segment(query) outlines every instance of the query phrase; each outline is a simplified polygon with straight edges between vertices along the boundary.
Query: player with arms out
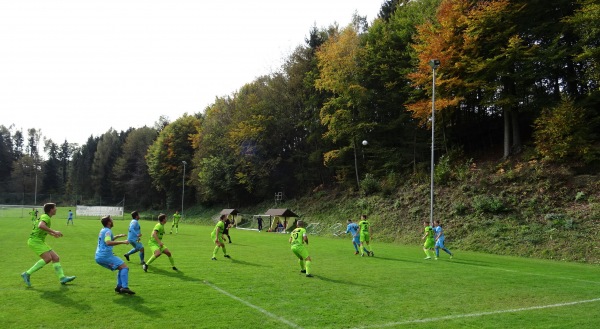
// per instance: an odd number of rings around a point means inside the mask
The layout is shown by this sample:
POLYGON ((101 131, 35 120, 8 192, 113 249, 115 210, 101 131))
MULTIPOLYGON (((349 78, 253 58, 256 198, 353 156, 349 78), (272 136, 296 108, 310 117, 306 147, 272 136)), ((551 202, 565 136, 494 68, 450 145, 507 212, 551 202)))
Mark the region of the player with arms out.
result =
POLYGON ((181 214, 180 216, 178 209, 177 211, 176 209, 175 214, 173 214, 173 221, 172 226, 170 232, 171 235, 173 232, 173 228, 174 226, 176 230, 176 234, 178 234, 178 225, 181 218, 181 214))
POLYGON ((425 259, 430 260, 431 256, 429 252, 433 250, 435 244, 433 227, 431 227, 427 221, 423 221, 424 229, 424 235, 422 236, 422 240, 425 240, 424 244, 423 249, 426 255, 425 259))
POLYGON ((114 237, 111 229, 114 225, 111 216, 104 216, 101 220, 103 227, 100 231, 98 237, 98 243, 95 255, 95 260, 97 264, 112 271, 118 270, 117 277, 117 285, 115 289, 116 293, 136 294, 128 288, 128 276, 129 268, 121 259, 113 255, 113 246, 121 244, 129 244, 129 241, 125 240, 121 241, 115 241, 115 239, 126 236, 126 234, 119 234, 114 237))
POLYGON ((177 271, 178 269, 175 267, 174 260, 171 253, 167 247, 163 244, 162 239, 165 233, 164 228, 167 218, 165 214, 159 214, 158 218, 158 222, 153 229, 150 239, 148 243, 153 253, 148 262, 142 265, 144 271, 147 272, 149 265, 157 258, 163 253, 168 256, 170 262, 173 270, 177 271))
POLYGON ((55 238, 59 238, 63 236, 62 232, 51 229, 51 217, 55 215, 57 210, 55 203, 48 203, 44 205, 44 214, 34 222, 33 229, 28 240, 28 245, 41 259, 25 272, 21 274, 24 281, 27 286, 31 286, 30 275, 37 271, 52 261, 55 272, 58 277, 61 284, 65 284, 75 279, 75 276, 65 276, 60 262, 59 255, 49 246, 45 242, 46 236, 49 234, 55 238))
POLYGON ((367 249, 367 245, 369 247, 372 234, 371 225, 367 219, 367 215, 361 215, 361 220, 358 224, 359 228, 360 244, 361 257, 363 257, 365 251, 368 256, 374 256, 374 252, 367 249))
POLYGON ((298 257, 301 270, 301 273, 305 273, 307 277, 314 277, 311 273, 311 258, 308 251, 308 240, 307 233, 305 228, 305 224, 302 220, 298 220, 297 227, 292 232, 289 239, 289 243, 291 244, 291 249, 294 254, 298 257))
POLYGON ((131 212, 132 220, 130 223, 128 233, 128 239, 127 239, 133 248, 124 255, 128 262, 130 260, 129 256, 139 251, 140 261, 141 265, 145 264, 144 257, 144 249, 143 245, 140 241, 141 235, 142 237, 141 228, 139 222, 139 213, 136 211, 131 212))
POLYGON ((446 253, 450 255, 450 258, 453 258, 453 253, 448 249, 444 246, 445 237, 442 226, 439 220, 435 220, 434 222, 435 244, 435 252, 436 256, 435 259, 437 260, 439 257, 439 249, 443 249, 446 253))
POLYGON ((219 248, 222 248, 224 257, 229 258, 231 257, 227 253, 223 237, 223 233, 225 230, 225 225, 226 215, 221 215, 211 234, 211 237, 215 244, 215 248, 214 248, 211 260, 217 260, 216 255, 219 248))
POLYGON ((355 255, 358 255, 359 253, 360 238, 359 233, 359 226, 350 219, 348 219, 347 230, 346 228, 345 234, 351 233, 352 237, 352 242, 355 249, 355 255))

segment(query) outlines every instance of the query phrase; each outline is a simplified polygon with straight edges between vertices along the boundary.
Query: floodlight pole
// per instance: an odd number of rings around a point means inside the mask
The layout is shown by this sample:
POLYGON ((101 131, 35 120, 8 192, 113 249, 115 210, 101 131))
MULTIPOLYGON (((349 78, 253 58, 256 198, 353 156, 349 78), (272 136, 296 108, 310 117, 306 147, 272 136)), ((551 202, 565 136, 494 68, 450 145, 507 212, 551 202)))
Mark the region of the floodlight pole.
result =
POLYGON ((432 103, 431 126, 431 170, 430 177, 431 175, 430 188, 430 225, 434 226, 433 225, 434 218, 434 170, 435 166, 434 159, 435 132, 435 92, 436 70, 440 66, 440 61, 436 59, 432 59, 429 63, 432 68, 433 81, 432 82, 432 103))
POLYGON ((182 218, 183 216, 184 200, 185 182, 185 175, 187 162, 186 161, 182 161, 183 167, 182 185, 182 198, 181 213, 182 218))

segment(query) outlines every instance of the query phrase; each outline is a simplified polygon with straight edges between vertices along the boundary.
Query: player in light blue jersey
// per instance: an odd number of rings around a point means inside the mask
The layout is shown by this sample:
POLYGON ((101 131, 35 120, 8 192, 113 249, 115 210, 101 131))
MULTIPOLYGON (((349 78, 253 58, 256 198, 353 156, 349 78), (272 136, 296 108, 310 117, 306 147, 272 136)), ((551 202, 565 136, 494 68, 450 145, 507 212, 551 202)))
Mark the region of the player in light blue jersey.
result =
POLYGON ((128 242, 134 247, 130 251, 123 255, 129 262, 130 260, 129 256, 139 251, 140 261, 140 265, 145 265, 144 256, 144 249, 143 244, 139 241, 142 235, 141 230, 139 223, 139 214, 136 210, 131 213, 132 221, 130 222, 128 234, 128 242))
POLYGON ((436 256, 435 259, 437 260, 439 257, 439 250, 440 248, 450 255, 450 259, 451 258, 453 257, 453 253, 448 249, 444 246, 445 236, 442 227, 439 220, 435 220, 434 223, 435 245, 435 252, 436 256))
POLYGON ((74 225, 73 218, 73 212, 70 210, 68 212, 67 225, 68 227, 69 223, 70 221, 72 225, 74 225))
POLYGON ((355 249, 355 255, 359 255, 359 249, 360 241, 359 228, 358 224, 354 223, 353 223, 351 219, 348 219, 348 223, 347 228, 345 232, 345 234, 351 233, 352 237, 352 242, 355 249))
POLYGON ((112 271, 119 269, 117 276, 117 285, 114 292, 121 293, 134 294, 136 293, 129 289, 128 282, 128 276, 129 268, 121 259, 113 255, 113 246, 121 244, 129 244, 129 241, 125 240, 121 241, 115 241, 116 238, 125 237, 127 234, 119 234, 114 237, 111 229, 113 226, 113 219, 109 216, 105 216, 101 220, 103 227, 100 232, 98 238, 98 243, 95 256, 96 263, 112 271))

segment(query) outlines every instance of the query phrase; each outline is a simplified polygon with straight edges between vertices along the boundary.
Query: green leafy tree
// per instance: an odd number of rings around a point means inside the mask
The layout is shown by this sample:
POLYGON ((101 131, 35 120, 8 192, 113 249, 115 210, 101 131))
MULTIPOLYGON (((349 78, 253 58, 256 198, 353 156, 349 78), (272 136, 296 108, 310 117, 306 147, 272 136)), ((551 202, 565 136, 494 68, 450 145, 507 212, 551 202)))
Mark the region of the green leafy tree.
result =
POLYGON ((157 137, 158 133, 154 128, 142 127, 129 132, 123 145, 121 155, 118 157, 112 170, 112 178, 113 190, 116 195, 125 196, 127 204, 140 206, 146 208, 160 203, 162 195, 152 188, 152 180, 148 173, 148 169, 145 158, 149 147, 157 137))
MULTIPOLYGON (((157 138, 149 148, 146 157, 146 161, 148 168, 148 172, 152 180, 152 184, 157 190, 165 193, 167 197, 166 206, 170 208, 175 207, 180 199, 182 190, 183 166, 182 162, 185 161, 190 165, 194 153, 193 144, 194 136, 198 134, 201 123, 201 118, 185 114, 184 115, 166 126, 159 134, 157 138)), ((196 195, 193 190, 185 195, 196 195)), ((190 171, 186 169, 186 179, 190 171)))
POLYGON ((94 197, 98 200, 106 202, 115 202, 122 199, 122 196, 116 196, 112 194, 111 173, 116 160, 120 154, 122 145, 120 136, 116 131, 111 128, 101 136, 98 142, 96 151, 94 155, 91 170, 92 182, 94 194, 94 197))

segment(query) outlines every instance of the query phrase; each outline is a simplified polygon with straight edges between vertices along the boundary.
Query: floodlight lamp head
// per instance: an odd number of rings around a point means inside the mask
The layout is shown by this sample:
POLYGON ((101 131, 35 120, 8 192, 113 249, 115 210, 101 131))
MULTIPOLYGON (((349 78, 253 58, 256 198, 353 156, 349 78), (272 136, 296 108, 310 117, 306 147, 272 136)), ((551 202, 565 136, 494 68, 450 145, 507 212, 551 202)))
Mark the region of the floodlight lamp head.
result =
POLYGON ((182 163, 184 166, 188 164, 187 163, 186 161, 182 161, 182 163))
POLYGON ((436 69, 441 65, 440 60, 436 59, 431 59, 433 60, 430 60, 429 65, 433 68, 431 69, 436 69))

